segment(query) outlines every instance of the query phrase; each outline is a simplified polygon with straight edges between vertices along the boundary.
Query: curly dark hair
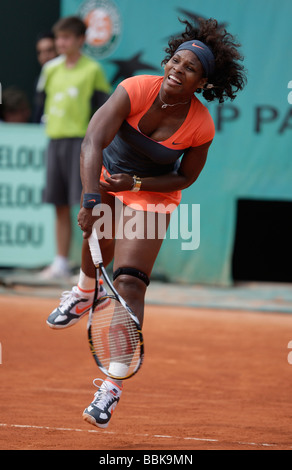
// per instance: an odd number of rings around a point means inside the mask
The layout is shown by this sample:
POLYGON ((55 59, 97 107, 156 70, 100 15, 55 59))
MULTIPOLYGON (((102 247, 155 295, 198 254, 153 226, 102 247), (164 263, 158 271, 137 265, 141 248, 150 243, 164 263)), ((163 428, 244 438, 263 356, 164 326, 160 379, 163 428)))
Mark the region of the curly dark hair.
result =
POLYGON ((185 32, 179 37, 175 38, 171 38, 165 51, 168 54, 162 62, 162 65, 166 64, 174 55, 177 49, 183 42, 196 39, 207 45, 212 51, 215 58, 215 70, 211 77, 208 76, 209 88, 207 84, 203 89, 197 89, 197 93, 202 93, 204 98, 210 102, 219 99, 219 103, 223 103, 227 98, 234 100, 238 91, 243 89, 247 81, 246 76, 245 67, 239 62, 244 60, 238 49, 241 45, 236 42, 235 38, 222 27, 219 26, 217 20, 211 18, 209 19, 198 19, 198 26, 195 26, 186 20, 180 20, 180 22, 186 25, 185 32), (211 89, 210 84, 214 85, 211 89))

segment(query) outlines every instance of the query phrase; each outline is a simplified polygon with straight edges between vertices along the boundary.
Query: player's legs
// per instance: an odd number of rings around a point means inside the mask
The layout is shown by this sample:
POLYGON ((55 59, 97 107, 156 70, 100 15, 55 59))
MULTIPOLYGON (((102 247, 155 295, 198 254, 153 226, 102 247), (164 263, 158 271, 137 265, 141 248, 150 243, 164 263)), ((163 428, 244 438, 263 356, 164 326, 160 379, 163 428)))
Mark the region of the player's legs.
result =
MULTIPOLYGON (((116 240, 114 259, 114 273, 119 268, 132 268, 144 274, 149 278, 163 241, 170 219, 170 215, 160 214, 149 213, 141 211, 134 211, 124 206, 123 219, 123 236, 116 240)), ((144 313, 144 302, 147 286, 143 277, 129 274, 121 274, 115 279, 114 284, 119 293, 125 300, 135 313, 142 326, 144 313)))
MULTIPOLYGON (((156 214, 151 217, 151 227, 149 227, 149 218, 144 211, 135 212, 124 206, 123 208, 120 231, 117 235, 115 246, 114 259, 114 274, 120 268, 124 268, 123 273, 117 276, 114 282, 115 287, 119 293, 133 310, 139 319, 141 326, 143 322, 144 310, 144 300, 147 286, 145 280, 151 276, 152 269, 161 246, 165 232, 170 220, 170 215, 165 215, 156 214), (161 220, 164 225, 164 230, 158 230, 161 220), (124 274, 128 271, 133 274, 124 274)), ((84 410, 83 417, 87 422, 101 428, 106 428, 110 421, 113 412, 120 399, 123 385, 121 381, 107 377, 95 395, 94 399, 90 405, 84 410)))
MULTIPOLYGON (((112 238, 107 239, 99 237, 100 246, 105 267, 114 259, 114 273, 119 268, 133 268, 143 273, 149 278, 162 243, 170 220, 170 214, 149 213, 141 211, 136 211, 117 202, 114 197, 105 194, 102 201, 110 206, 112 217, 112 238), (118 217, 116 213, 117 209, 119 212, 118 217)), ((124 273, 115 278, 114 285, 120 294, 135 312, 142 324, 143 320, 144 304, 144 299, 147 287, 144 280, 134 275, 124 273)), ((95 268, 93 264, 89 247, 88 240, 84 240, 82 250, 82 262, 81 269, 93 289, 95 276, 95 268)))

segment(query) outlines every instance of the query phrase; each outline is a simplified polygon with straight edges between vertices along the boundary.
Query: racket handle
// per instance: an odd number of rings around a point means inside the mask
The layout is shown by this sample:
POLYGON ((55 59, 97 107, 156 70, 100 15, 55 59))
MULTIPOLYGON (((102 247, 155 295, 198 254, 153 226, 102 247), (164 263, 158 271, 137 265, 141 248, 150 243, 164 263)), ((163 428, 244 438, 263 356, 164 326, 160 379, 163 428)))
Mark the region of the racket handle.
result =
POLYGON ((98 238, 95 230, 94 228, 91 235, 89 238, 89 245, 92 258, 93 262, 95 266, 99 266, 103 261, 101 252, 98 238))

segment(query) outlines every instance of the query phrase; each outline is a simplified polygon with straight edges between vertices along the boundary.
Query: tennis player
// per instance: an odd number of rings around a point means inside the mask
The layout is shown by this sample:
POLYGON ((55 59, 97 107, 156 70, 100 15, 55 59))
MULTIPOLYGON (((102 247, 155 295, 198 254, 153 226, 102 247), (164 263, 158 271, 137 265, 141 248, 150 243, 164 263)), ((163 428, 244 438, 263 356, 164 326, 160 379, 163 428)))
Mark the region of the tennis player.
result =
MULTIPOLYGON (((92 303, 95 283, 95 270, 87 243, 96 219, 92 214, 92 209, 101 202, 111 208, 113 228, 115 219, 116 198, 121 199, 122 220, 125 227, 131 216, 131 212, 139 203, 142 232, 137 238, 125 237, 99 239, 105 267, 114 258, 113 272, 114 286, 143 323, 144 299, 151 272, 162 243, 161 237, 147 238, 147 212, 150 206, 155 213, 156 224, 162 213, 169 223, 172 210, 180 204, 181 191, 194 183, 204 167, 209 149, 215 133, 214 124, 210 114, 196 95, 201 94, 208 101, 234 99, 238 91, 244 87, 245 77, 239 46, 231 35, 219 27, 216 19, 200 20, 198 28, 185 21, 185 32, 179 37, 170 40, 164 61, 164 76, 137 76, 127 79, 120 84, 107 102, 92 118, 82 145, 81 158, 81 175, 83 187, 83 197, 78 219, 84 238, 79 283, 69 292, 65 293, 58 308, 53 311, 46 322, 53 328, 65 328, 79 321, 88 311, 92 303)), ((103 429, 107 427, 113 411, 121 396, 122 384, 107 377, 98 390, 92 403, 83 413, 83 418, 103 429)), ((100 295, 104 295, 104 289, 101 285, 100 295)))

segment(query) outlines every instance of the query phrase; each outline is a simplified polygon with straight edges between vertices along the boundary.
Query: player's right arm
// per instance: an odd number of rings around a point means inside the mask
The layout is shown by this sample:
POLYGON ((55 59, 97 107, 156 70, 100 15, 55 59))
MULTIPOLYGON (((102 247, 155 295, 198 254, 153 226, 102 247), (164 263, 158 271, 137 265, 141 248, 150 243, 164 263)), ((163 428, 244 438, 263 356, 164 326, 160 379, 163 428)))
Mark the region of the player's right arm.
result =
POLYGON ((131 108, 129 96, 123 87, 119 86, 102 107, 98 109, 92 118, 88 126, 87 132, 82 144, 80 167, 83 190, 86 193, 99 193, 99 182, 102 165, 102 150, 108 146, 115 136, 123 122, 129 114, 131 108))
MULTIPOLYGON (((83 193, 89 193, 100 194, 100 186, 99 182, 103 160, 102 150, 108 146, 115 136, 123 122, 129 114, 131 108, 129 96, 124 88, 120 86, 115 91, 101 108, 99 108, 93 116, 88 126, 87 132, 82 144, 80 162, 80 169, 83 191, 83 193)), ((92 215, 92 211, 81 207, 78 216, 78 221, 83 231, 83 237, 87 238, 91 235, 94 219, 92 215)))

